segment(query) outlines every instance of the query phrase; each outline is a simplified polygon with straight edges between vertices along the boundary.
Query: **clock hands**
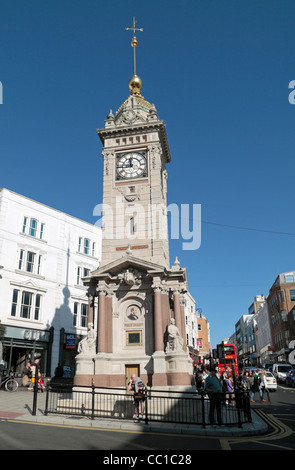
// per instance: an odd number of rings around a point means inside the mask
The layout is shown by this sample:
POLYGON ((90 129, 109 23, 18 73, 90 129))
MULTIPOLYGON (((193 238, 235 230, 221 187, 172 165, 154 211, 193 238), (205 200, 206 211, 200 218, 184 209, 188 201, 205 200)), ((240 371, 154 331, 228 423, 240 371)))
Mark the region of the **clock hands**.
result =
POLYGON ((138 169, 139 167, 137 160, 134 165, 133 161, 134 163, 134 159, 130 158, 127 162, 125 162, 122 167, 125 168, 138 169), (127 166, 126 164, 127 163, 127 166))
POLYGON ((125 168, 133 168, 132 161, 131 157, 130 159, 126 160, 128 161, 124 163, 122 167, 125 168), (126 164, 127 162, 127 166, 126 164))

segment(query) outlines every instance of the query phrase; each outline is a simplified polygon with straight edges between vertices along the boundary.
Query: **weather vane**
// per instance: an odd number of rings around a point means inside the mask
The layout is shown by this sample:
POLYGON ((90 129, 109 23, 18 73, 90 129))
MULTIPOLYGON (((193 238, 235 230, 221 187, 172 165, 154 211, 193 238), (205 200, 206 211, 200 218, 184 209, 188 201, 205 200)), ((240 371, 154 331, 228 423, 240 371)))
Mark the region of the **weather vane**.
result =
POLYGON ((143 31, 143 28, 137 28, 135 27, 137 22, 133 16, 133 26, 130 28, 126 28, 126 30, 132 30, 133 32, 133 36, 132 40, 131 45, 133 48, 134 67, 134 76, 136 76, 136 48, 138 44, 138 42, 135 35, 135 31, 143 31))

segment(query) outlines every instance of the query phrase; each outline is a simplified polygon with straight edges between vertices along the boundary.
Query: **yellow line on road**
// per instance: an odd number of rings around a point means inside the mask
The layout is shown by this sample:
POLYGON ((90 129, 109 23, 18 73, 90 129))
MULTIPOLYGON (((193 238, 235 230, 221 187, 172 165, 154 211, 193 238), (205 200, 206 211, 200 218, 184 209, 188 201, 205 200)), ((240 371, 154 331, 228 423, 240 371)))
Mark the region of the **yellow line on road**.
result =
POLYGON ((262 410, 256 410, 257 414, 259 414, 268 424, 274 428, 272 432, 263 436, 250 436, 242 438, 238 438, 220 439, 220 443, 223 450, 231 450, 231 446, 236 444, 248 442, 254 442, 267 446, 279 448, 283 450, 295 450, 291 448, 282 445, 274 443, 270 441, 280 440, 288 437, 294 433, 294 431, 274 416, 270 414, 266 415, 262 410))

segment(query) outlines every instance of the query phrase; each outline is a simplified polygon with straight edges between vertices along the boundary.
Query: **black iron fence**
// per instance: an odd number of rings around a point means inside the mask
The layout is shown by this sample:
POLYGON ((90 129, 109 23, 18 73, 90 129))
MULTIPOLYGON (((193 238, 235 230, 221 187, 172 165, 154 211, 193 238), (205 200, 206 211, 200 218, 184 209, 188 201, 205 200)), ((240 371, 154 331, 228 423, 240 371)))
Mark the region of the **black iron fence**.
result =
MULTIPOLYGON (((244 423, 251 422, 251 414, 249 396, 248 392, 235 391, 234 393, 218 394, 213 401, 206 393, 155 390, 146 388, 143 419, 146 424, 150 422, 158 422, 190 424, 195 424, 205 426, 213 423, 212 419, 214 413, 214 421, 219 424, 242 427, 244 423)), ((109 418, 130 420, 134 418, 135 408, 133 394, 127 393, 125 389, 113 388, 103 388, 74 386, 76 387, 55 384, 54 386, 47 385, 47 390, 45 414, 64 414, 88 417, 89 419, 102 418, 109 418)))

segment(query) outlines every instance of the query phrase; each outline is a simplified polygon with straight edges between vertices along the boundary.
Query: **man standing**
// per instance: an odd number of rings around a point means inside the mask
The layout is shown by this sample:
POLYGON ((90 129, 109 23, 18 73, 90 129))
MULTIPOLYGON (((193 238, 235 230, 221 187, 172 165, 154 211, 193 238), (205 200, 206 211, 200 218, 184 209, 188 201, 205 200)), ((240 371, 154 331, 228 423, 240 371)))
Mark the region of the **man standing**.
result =
POLYGON ((210 424, 213 425, 215 424, 214 414, 216 408, 217 415, 217 419, 218 425, 222 425, 221 410, 221 398, 222 388, 221 384, 219 380, 216 376, 216 370, 212 368, 211 373, 206 379, 204 388, 209 397, 210 403, 209 416, 210 424))
POLYGON ((143 382, 141 378, 136 376, 136 374, 132 374, 131 376, 131 380, 129 382, 127 387, 127 391, 133 390, 134 394, 135 415, 135 422, 139 422, 142 417, 143 419, 144 413, 145 391, 145 387, 143 382), (139 414, 139 403, 141 407, 141 414, 139 414))

